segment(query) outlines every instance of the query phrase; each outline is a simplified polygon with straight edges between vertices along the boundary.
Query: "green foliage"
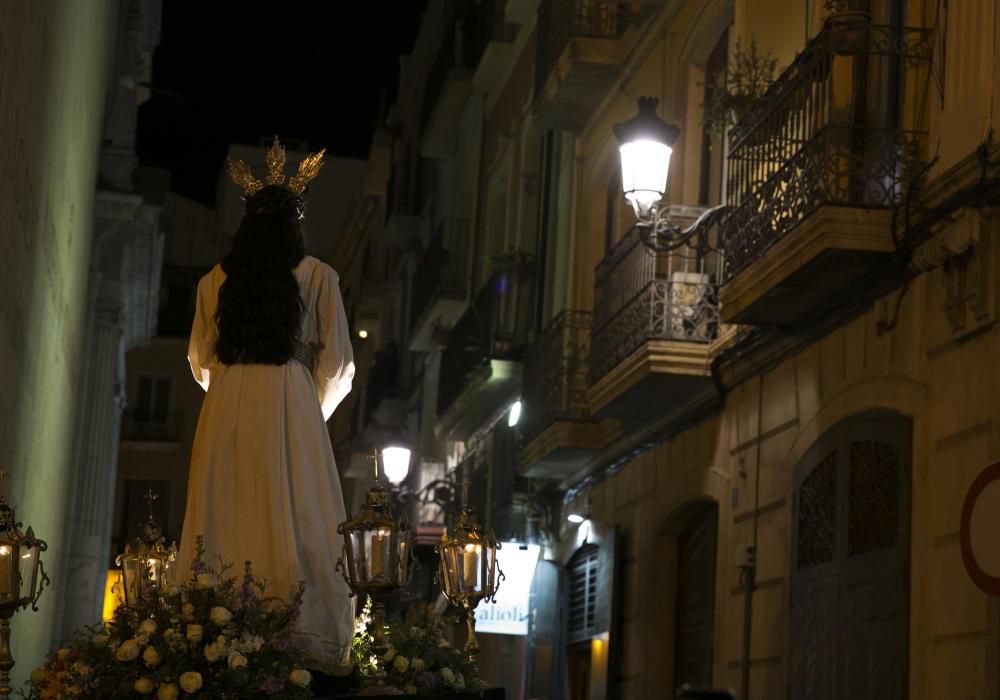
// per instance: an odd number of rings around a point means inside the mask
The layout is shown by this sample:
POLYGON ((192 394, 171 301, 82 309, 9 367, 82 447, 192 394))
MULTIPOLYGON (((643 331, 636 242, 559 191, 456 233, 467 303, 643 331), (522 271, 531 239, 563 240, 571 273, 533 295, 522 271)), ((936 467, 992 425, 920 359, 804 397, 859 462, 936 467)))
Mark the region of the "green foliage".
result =
POLYGON ((770 50, 762 54, 758 49, 755 38, 751 37, 749 49, 745 51, 738 39, 732 57, 728 66, 724 85, 707 85, 705 101, 701 105, 704 126, 714 135, 722 135, 732 127, 766 91, 775 78, 777 63, 770 50))

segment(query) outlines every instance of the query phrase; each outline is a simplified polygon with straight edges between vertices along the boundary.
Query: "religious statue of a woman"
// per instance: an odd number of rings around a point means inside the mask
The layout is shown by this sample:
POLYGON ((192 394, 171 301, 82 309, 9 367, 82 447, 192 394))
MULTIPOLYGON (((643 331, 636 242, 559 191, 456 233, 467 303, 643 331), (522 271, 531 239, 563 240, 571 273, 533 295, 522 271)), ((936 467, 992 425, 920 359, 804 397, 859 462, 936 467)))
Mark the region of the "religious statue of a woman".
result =
POLYGON ((353 602, 343 577, 334 570, 342 545, 336 528, 346 517, 340 480, 325 422, 350 390, 355 370, 348 326, 334 269, 306 254, 302 227, 305 187, 322 166, 323 151, 308 156, 288 181, 284 175, 285 151, 276 138, 267 154, 268 173, 262 183, 242 161, 228 163, 230 176, 242 187, 246 210, 227 256, 200 280, 188 357, 195 380, 207 391, 198 423, 191 463, 179 562, 185 568, 194 558, 196 536, 204 535, 206 550, 240 566, 252 560, 254 573, 267 580, 269 594, 289 599, 302 580, 307 587, 294 642, 309 655, 313 669, 339 675, 346 670, 353 627, 353 602))

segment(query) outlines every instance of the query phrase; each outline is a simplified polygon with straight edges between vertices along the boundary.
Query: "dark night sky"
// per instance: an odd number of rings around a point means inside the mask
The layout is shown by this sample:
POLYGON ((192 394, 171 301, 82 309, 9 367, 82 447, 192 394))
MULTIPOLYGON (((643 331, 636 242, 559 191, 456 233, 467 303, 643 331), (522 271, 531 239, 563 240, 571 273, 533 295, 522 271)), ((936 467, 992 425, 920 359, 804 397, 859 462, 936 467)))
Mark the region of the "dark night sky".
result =
POLYGON ((138 152, 142 164, 172 169, 172 190, 209 204, 213 202, 217 172, 230 142, 256 144, 262 136, 280 133, 284 138, 306 140, 312 148, 326 146, 333 155, 365 158, 383 99, 390 105, 395 95, 400 55, 410 52, 427 0, 345 0, 253 3, 164 1, 161 43, 154 56, 154 97, 139 109, 138 152))

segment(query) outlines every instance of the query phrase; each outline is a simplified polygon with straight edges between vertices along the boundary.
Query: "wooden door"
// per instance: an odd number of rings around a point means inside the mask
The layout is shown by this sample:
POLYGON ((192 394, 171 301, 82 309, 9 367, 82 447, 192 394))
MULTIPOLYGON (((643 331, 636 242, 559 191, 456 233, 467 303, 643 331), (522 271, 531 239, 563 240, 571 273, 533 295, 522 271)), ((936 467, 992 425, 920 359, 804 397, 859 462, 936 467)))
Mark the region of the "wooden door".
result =
POLYGON ((878 412, 855 416, 834 427, 808 452, 796 472, 791 593, 789 697, 822 700, 905 700, 907 694, 910 425, 908 420, 895 414, 878 412))
POLYGON ((710 687, 713 681, 715 580, 718 510, 714 503, 698 513, 678 536, 674 687, 686 684, 697 687, 710 687))

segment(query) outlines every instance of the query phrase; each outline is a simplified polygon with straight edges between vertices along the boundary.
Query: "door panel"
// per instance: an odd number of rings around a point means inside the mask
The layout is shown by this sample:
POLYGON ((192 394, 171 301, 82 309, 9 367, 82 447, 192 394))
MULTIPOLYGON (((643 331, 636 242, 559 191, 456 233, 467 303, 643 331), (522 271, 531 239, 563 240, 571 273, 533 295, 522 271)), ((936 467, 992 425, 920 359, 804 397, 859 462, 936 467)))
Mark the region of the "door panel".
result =
POLYGON ((681 533, 678 539, 677 589, 674 682, 676 687, 686 683, 693 686, 708 687, 712 685, 714 630, 715 571, 718 509, 713 505, 700 512, 681 533))

